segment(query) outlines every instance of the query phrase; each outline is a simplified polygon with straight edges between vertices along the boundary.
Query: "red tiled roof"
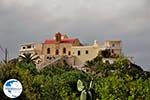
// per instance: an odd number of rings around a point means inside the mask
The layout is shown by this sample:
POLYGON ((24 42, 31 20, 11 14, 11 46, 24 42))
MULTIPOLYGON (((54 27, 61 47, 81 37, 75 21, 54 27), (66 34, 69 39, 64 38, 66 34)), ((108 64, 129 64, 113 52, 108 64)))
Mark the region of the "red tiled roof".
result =
MULTIPOLYGON (((76 41, 78 39, 76 38, 65 38, 67 39, 62 39, 60 43, 72 43, 76 41)), ((43 43, 48 44, 52 44, 56 43, 56 40, 52 39, 48 40, 44 40, 46 41, 43 43)))

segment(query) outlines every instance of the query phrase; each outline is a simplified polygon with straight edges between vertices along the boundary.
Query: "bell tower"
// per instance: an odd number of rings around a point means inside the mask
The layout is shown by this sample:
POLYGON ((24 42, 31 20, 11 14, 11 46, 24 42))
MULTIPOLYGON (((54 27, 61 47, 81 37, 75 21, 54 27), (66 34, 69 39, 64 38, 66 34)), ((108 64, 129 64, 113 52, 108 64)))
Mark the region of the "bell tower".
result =
POLYGON ((61 41, 61 33, 59 32, 58 31, 55 35, 56 43, 60 43, 61 41))

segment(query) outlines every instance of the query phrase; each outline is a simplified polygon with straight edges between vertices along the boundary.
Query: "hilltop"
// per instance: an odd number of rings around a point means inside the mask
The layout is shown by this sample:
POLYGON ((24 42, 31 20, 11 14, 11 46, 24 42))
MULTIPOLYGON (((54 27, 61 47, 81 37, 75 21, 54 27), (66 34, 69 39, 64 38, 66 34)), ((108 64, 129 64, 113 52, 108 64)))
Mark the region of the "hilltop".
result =
MULTIPOLYGON (((80 97, 80 93, 82 93, 77 90, 77 81, 81 79, 86 89, 89 85, 90 81, 92 81, 93 85, 90 91, 91 91, 93 100, 97 99, 100 100, 114 100, 118 99, 123 100, 148 100, 150 97, 150 72, 146 72, 136 65, 132 63, 127 59, 123 57, 119 58, 118 57, 112 65, 108 62, 103 62, 100 56, 97 56, 96 58, 91 61, 86 62, 84 68, 86 68, 86 71, 82 70, 77 69, 79 68, 74 68, 66 63, 62 62, 58 62, 53 65, 49 65, 41 70, 39 71, 37 70, 35 65, 32 61, 28 60, 20 61, 15 60, 6 64, 1 64, 0 67, 0 94, 1 100, 7 100, 6 96, 3 93, 2 87, 5 81, 11 78, 14 78, 19 80, 22 84, 24 89, 22 95, 17 99, 21 99, 25 100, 29 99, 34 100, 34 99, 39 100, 43 99, 46 100, 78 100, 80 97)), ((89 96, 89 94, 86 95, 89 96)))

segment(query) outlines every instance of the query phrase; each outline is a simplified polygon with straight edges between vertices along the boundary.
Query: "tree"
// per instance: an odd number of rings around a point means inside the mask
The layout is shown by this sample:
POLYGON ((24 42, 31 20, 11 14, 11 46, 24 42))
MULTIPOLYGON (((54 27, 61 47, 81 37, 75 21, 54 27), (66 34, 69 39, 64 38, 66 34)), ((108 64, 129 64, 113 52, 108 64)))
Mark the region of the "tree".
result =
POLYGON ((102 57, 107 58, 109 58, 111 55, 111 53, 109 49, 108 49, 101 51, 101 53, 102 57))
MULTIPOLYGON (((149 100, 150 96, 150 73, 148 72, 143 71, 140 67, 134 64, 131 64, 129 60, 123 57, 116 60, 114 64, 104 63, 102 61, 100 57, 102 56, 98 56, 90 63, 95 69, 96 74, 89 72, 88 73, 77 70, 65 65, 59 63, 54 65, 50 65, 44 68, 40 73, 36 74, 34 74, 35 68, 34 70, 35 66, 33 63, 20 62, 16 64, 16 60, 11 62, 9 62, 6 64, 0 64, 0 94, 1 100, 8 100, 8 99, 3 92, 2 85, 9 79, 14 78, 18 80, 22 83, 23 87, 23 91, 20 97, 16 99, 23 100, 42 100, 40 99, 47 100, 79 100, 81 94, 81 100, 83 96, 88 98, 86 99, 90 99, 92 97, 93 100, 95 100, 95 98, 98 98, 98 100, 149 100), (77 91, 77 85, 79 84, 81 87, 77 91), (77 84, 78 79, 83 81, 81 83, 81 81, 77 84), (91 83, 90 80, 94 80, 91 83), (93 87, 91 84, 94 83, 93 87), (102 74, 101 76, 98 74, 102 74), (88 88, 91 87, 93 88, 88 88), (94 95, 94 99, 93 98, 94 95)), ((90 66, 89 69, 93 69, 90 66)))
POLYGON ((19 60, 22 62, 29 64, 29 63, 36 64, 36 60, 40 58, 35 52, 35 54, 29 53, 24 53, 24 54, 19 56, 19 60))
POLYGON ((36 67, 36 61, 40 58, 36 53, 34 54, 28 53, 24 53, 24 54, 19 56, 19 60, 20 60, 17 64, 18 67, 20 68, 29 69, 32 74, 35 75, 38 73, 36 67))

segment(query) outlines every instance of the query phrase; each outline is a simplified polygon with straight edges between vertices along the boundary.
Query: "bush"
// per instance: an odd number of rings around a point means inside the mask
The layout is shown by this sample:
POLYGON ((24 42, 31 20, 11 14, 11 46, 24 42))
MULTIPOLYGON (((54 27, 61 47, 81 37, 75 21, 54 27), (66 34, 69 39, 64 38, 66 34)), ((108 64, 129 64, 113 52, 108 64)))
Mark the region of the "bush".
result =
MULTIPOLYGON (((118 58, 114 64, 104 63, 102 62, 100 57, 97 57, 91 62, 87 65, 89 69, 93 70, 95 74, 90 73, 86 73, 73 68, 70 66, 68 66, 57 64, 54 66, 49 66, 45 68, 39 72, 35 69, 35 65, 28 63, 28 64, 23 62, 19 63, 9 63, 5 65, 4 64, 0 64, 0 94, 1 100, 8 100, 8 99, 4 94, 2 88, 2 86, 6 80, 13 78, 17 79, 22 83, 23 87, 23 92, 21 96, 17 99, 26 100, 42 100, 40 99, 47 100, 79 100, 81 92, 77 90, 77 82, 80 78, 82 81, 86 88, 87 87, 89 86, 90 81, 93 80, 93 83, 94 87, 89 91, 94 91, 94 97, 99 99, 100 100, 149 100, 150 96, 150 74, 149 72, 145 72, 139 68, 132 64, 125 58, 118 58), (94 66, 94 69, 90 66, 94 66)), ((88 91, 88 87, 87 89, 86 91, 88 91)))

